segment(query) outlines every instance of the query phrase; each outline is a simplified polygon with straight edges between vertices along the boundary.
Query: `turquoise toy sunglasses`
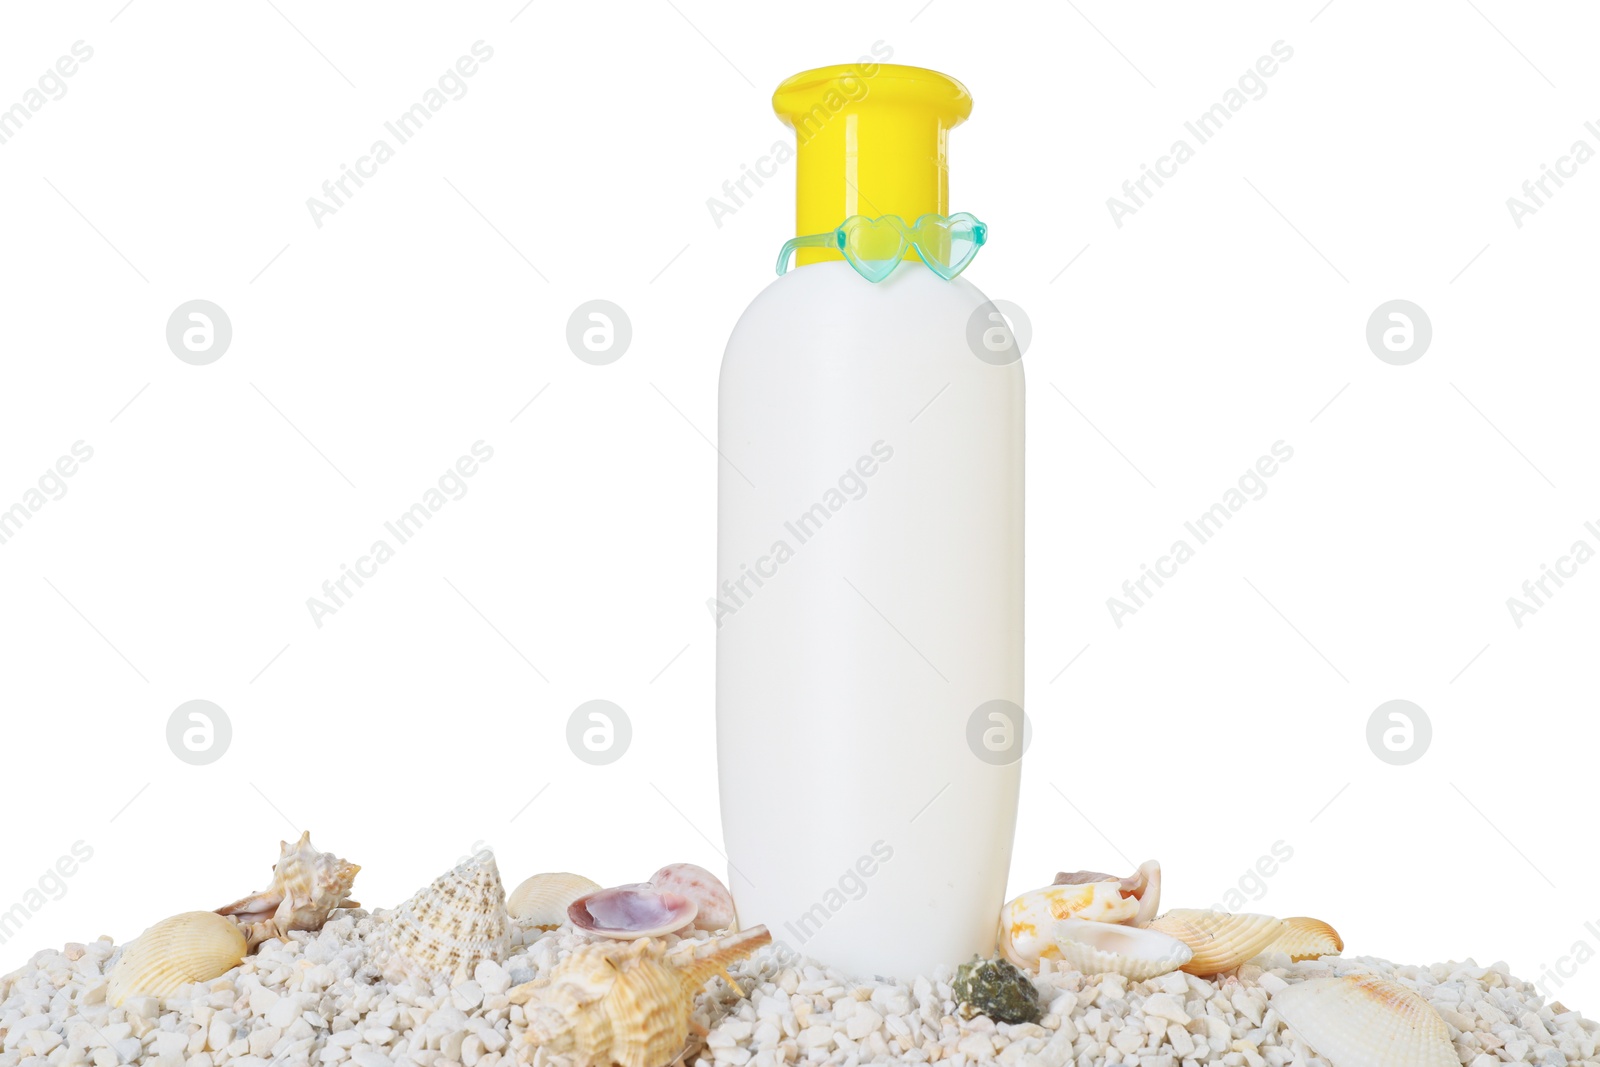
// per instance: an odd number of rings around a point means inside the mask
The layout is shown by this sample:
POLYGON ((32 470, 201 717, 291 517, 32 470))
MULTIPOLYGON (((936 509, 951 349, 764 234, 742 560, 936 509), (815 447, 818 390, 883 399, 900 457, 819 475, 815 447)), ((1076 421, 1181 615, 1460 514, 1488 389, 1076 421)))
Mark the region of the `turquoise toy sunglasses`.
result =
POLYGON ((897 214, 873 219, 860 215, 852 216, 831 232, 792 238, 783 245, 776 269, 780 277, 788 271, 790 258, 798 248, 836 248, 857 272, 874 284, 887 278, 905 257, 908 246, 914 248, 925 265, 944 280, 952 280, 966 268, 986 241, 988 227, 971 214, 962 212, 954 215, 925 214, 909 225, 897 214))

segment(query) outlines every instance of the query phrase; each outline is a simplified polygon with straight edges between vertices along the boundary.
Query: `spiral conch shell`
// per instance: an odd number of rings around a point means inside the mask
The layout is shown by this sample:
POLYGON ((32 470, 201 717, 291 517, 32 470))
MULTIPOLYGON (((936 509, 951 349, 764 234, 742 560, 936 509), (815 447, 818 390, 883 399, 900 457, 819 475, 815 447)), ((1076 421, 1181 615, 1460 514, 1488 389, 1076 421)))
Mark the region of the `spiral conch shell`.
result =
POLYGON ((1289 985, 1271 997, 1270 1004, 1290 1029, 1318 1054, 1336 1067, 1459 1067, 1460 1063, 1444 1020, 1425 999, 1402 985, 1374 975, 1361 974, 1313 979, 1289 985))
POLYGON ((578 899, 603 888, 597 883, 580 875, 563 872, 535 875, 523 881, 510 895, 506 906, 510 916, 525 925, 544 930, 555 929, 568 921, 568 907, 578 899))
POLYGON ((1113 924, 1068 918, 1057 923, 1053 933, 1061 962, 1084 974, 1118 973, 1136 981, 1145 981, 1181 968, 1192 959, 1192 950, 1180 940, 1158 931, 1133 925, 1113 924))
POLYGON ((159 922, 123 948, 120 958, 112 969, 107 988, 107 1000, 114 1008, 130 997, 147 996, 165 999, 192 982, 210 982, 240 964, 248 951, 247 939, 239 927, 228 919, 213 912, 186 912, 159 922))
POLYGON ((1073 885, 1055 885, 1025 893, 1005 905, 1000 919, 999 942, 1001 951, 1012 964, 1026 971, 1038 971, 1041 958, 1059 958, 1060 952, 1053 935, 1056 923, 1061 920, 1075 918, 1107 923, 1123 923, 1138 916, 1139 900, 1122 896, 1119 880, 1110 880, 1073 885))
POLYGON ((304 832, 295 845, 280 841, 280 856, 268 888, 217 910, 217 914, 230 917, 242 927, 251 950, 270 938, 284 938, 292 930, 313 931, 320 929, 335 909, 361 906, 347 898, 360 867, 329 853, 318 853, 312 845, 308 832, 304 832))
POLYGON ((546 976, 509 991, 510 1003, 524 1005, 528 1042, 587 1067, 659 1067, 672 1061, 685 1048, 696 995, 710 978, 720 975, 738 988, 725 968, 772 941, 764 925, 746 931, 698 943, 680 944, 669 954, 662 940, 650 939, 599 942, 577 949, 546 976))
POLYGON ((492 853, 482 852, 443 875, 409 899, 386 918, 384 937, 388 954, 384 972, 396 978, 414 974, 432 980, 444 977, 455 984, 470 977, 477 964, 486 960, 503 963, 509 952, 509 919, 504 888, 492 853))

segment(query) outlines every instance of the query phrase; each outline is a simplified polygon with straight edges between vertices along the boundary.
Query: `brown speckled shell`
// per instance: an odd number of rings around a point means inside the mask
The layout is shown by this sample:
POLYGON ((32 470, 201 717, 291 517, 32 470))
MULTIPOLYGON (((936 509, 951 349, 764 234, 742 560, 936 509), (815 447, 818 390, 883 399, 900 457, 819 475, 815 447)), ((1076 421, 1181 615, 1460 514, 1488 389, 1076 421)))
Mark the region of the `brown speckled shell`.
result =
POLYGON ((509 952, 509 919, 504 888, 492 854, 481 854, 446 873, 401 905, 386 921, 385 938, 388 954, 385 969, 389 974, 416 974, 428 979, 446 978, 455 984, 470 978, 477 964, 486 960, 503 963, 509 952))

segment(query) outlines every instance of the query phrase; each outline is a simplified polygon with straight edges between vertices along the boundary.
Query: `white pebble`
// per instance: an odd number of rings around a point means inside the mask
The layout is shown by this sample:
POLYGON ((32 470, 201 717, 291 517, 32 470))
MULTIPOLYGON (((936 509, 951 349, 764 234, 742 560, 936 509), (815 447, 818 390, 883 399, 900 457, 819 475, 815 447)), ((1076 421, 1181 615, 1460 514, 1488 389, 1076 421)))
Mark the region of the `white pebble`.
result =
POLYGON ((1180 1003, 1171 994, 1159 993, 1147 997, 1142 1005, 1145 1015, 1183 1026, 1190 1022, 1191 1018, 1183 1009, 1180 1003))
POLYGON ((483 988, 475 981, 466 981, 453 989, 451 993, 452 1003, 459 1009, 463 1011, 470 1011, 478 1007, 484 1000, 483 988))
POLYGON ((505 993, 511 987, 511 975, 497 963, 487 960, 478 964, 474 972, 474 978, 480 987, 488 994, 497 995, 505 993))

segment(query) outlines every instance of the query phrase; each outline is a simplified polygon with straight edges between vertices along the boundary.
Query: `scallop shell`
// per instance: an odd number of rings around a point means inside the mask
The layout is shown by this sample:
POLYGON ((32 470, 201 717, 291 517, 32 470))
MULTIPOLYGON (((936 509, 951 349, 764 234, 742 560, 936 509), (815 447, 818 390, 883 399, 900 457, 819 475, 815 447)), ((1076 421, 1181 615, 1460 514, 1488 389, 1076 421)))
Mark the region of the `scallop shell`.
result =
POLYGON ((1286 929, 1283 921, 1270 916, 1183 909, 1176 909, 1152 921, 1148 928, 1170 935, 1185 943, 1193 952, 1193 958, 1179 969, 1192 975, 1208 977, 1234 969, 1261 953, 1286 929))
POLYGON ((1161 881, 1161 868, 1158 861, 1150 860, 1142 864, 1132 875, 1119 879, 1115 876, 1086 871, 1057 873, 1054 885, 1077 885, 1108 881, 1118 881, 1122 896, 1139 900, 1139 912, 1131 921, 1138 926, 1146 926, 1159 912, 1161 881))
POLYGON ((679 894, 694 902, 698 909, 693 924, 694 928, 713 932, 736 928, 737 921, 734 903, 731 894, 722 881, 706 869, 691 863, 677 863, 664 867, 652 876, 649 883, 658 889, 679 894))
POLYGON ((470 977, 477 964, 486 960, 503 963, 509 953, 508 918, 504 888, 492 853, 483 852, 441 876, 386 917, 384 937, 387 954, 384 971, 391 976, 419 975, 430 981, 443 977, 455 983, 470 977))
MULTIPOLYGON (((669 953, 662 941, 645 938, 628 943, 598 942, 576 949, 547 976, 508 991, 510 1003, 524 1005, 527 1043, 580 1064, 658 1067, 674 1060, 685 1048, 696 995, 710 978, 719 974, 734 985, 726 967, 772 941, 764 925, 746 931, 697 943, 682 943, 669 953)), ((518 1058, 525 1062, 533 1057, 523 1052, 518 1058)))
POLYGON ((542 930, 552 930, 568 922, 567 908, 577 899, 602 888, 598 883, 576 874, 561 872, 535 875, 523 881, 510 895, 507 906, 510 916, 525 925, 542 930))
POLYGON ((608 938, 626 940, 663 936, 686 928, 694 922, 698 909, 695 901, 677 893, 660 889, 648 883, 638 883, 599 890, 579 898, 568 907, 568 917, 575 927, 608 938))
POLYGON ((110 975, 106 999, 114 1008, 130 997, 147 996, 165 999, 192 982, 210 982, 240 964, 249 950, 244 932, 232 921, 213 912, 187 912, 156 923, 124 948, 110 975))
POLYGON ((1132 925, 1102 923, 1078 919, 1068 919, 1055 924, 1054 935, 1061 962, 1084 974, 1117 973, 1136 981, 1145 981, 1181 968, 1192 959, 1192 950, 1183 942, 1165 933, 1132 925))
POLYGON ((279 857, 268 888, 217 910, 218 915, 229 916, 243 928, 251 950, 270 938, 284 938, 292 930, 313 931, 320 929, 334 910, 361 906, 347 898, 360 867, 329 853, 317 853, 306 831, 294 846, 281 840, 279 857))
POLYGON ((1123 897, 1117 879, 1073 885, 1057 885, 1031 891, 1012 900, 1003 907, 999 927, 1000 950, 1010 962, 1026 971, 1037 971, 1042 957, 1059 957, 1059 950, 1052 936, 1055 923, 1060 920, 1075 918, 1108 923, 1122 923, 1137 916, 1139 903, 1136 899, 1123 897))
POLYGON ((1378 976, 1365 974, 1318 978, 1292 984, 1271 997, 1270 1005, 1294 1033, 1334 1067, 1459 1067, 1461 1061, 1454 1050, 1445 1021, 1421 996, 1401 985, 1378 976))
POLYGON ((1294 962, 1337 955, 1342 951, 1344 944, 1337 931, 1330 925, 1320 920, 1307 917, 1292 917, 1283 920, 1284 927, 1276 939, 1263 951, 1278 952, 1288 955, 1294 962))

